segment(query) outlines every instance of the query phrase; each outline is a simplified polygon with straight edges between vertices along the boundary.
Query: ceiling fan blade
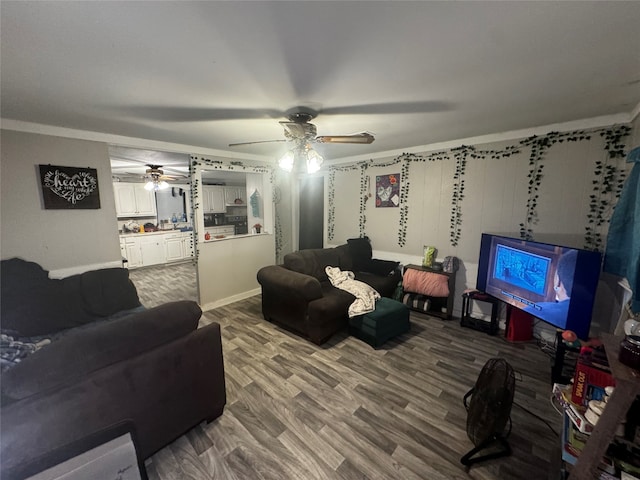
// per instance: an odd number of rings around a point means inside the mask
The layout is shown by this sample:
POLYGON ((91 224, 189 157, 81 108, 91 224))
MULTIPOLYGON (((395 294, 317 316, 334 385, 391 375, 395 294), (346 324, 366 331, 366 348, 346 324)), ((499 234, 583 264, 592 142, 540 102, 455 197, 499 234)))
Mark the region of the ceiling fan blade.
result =
POLYGON ((400 114, 423 113, 445 112, 455 109, 455 104, 451 102, 441 101, 434 101, 398 102, 344 106, 321 108, 320 115, 379 114, 400 114))
POLYGON ((373 135, 366 133, 361 133, 361 134, 338 136, 319 136, 314 140, 318 143, 355 144, 371 144, 375 139, 373 135))
POLYGON ((120 110, 138 118, 175 122, 219 121, 230 120, 271 119, 276 119, 285 116, 283 111, 267 108, 262 109, 258 108, 251 109, 245 108, 218 108, 196 107, 170 106, 138 105, 140 106, 127 106, 119 107, 120 110))
POLYGON ((228 145, 229 147, 245 145, 259 144, 268 143, 282 142, 286 142, 286 140, 284 139, 281 139, 277 140, 257 141, 251 142, 247 142, 233 143, 228 145))

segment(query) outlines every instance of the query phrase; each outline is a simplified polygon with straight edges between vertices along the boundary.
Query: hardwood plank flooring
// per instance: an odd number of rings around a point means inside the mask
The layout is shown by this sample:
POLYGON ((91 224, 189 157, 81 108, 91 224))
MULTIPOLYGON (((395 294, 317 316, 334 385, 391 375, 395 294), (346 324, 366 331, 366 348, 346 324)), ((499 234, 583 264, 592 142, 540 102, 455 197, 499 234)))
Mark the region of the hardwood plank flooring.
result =
POLYGON ((141 303, 146 307, 151 308, 171 301, 186 300, 192 300, 198 302, 198 294, 196 272, 196 266, 192 261, 144 267, 129 270, 129 277, 136 286, 141 303))
POLYGON ((201 479, 313 480, 318 479, 427 479, 527 480, 547 478, 552 449, 559 449, 559 440, 543 422, 524 411, 519 404, 550 422, 557 432, 562 420, 550 405, 550 360, 534 343, 518 344, 461 327, 457 321, 447 321, 411 312, 411 331, 376 349, 342 332, 322 346, 316 346, 262 319, 260 295, 204 313, 200 324, 221 323, 228 402, 223 415, 211 424, 202 423, 146 461, 150 480, 201 479), (506 358, 517 372, 515 403, 512 409, 513 430, 508 440, 513 450, 512 456, 475 465, 467 473, 459 459, 474 446, 466 435, 466 412, 461 398, 473 386, 485 361, 495 356, 506 358))

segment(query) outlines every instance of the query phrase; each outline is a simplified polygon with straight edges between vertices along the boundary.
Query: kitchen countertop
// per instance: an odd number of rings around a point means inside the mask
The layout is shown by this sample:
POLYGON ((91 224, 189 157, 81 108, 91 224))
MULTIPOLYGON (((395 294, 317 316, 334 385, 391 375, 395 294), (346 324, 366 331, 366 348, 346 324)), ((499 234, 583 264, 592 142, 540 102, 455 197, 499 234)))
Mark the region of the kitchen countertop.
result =
POLYGON ((124 232, 120 231, 118 235, 127 237, 134 236, 142 236, 157 235, 164 234, 187 233, 193 233, 193 230, 183 232, 179 229, 173 229, 169 230, 161 230, 150 232, 124 232))

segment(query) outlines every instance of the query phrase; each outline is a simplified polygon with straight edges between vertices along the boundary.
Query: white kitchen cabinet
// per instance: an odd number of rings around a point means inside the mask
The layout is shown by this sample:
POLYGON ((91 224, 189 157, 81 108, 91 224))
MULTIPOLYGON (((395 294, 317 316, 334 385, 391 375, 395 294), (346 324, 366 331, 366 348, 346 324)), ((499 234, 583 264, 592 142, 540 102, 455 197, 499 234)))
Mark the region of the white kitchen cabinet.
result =
POLYGON ((139 237, 142 256, 142 265, 147 266, 166 263, 166 259, 164 235, 150 235, 146 237, 144 236, 139 237))
POLYGON ((125 256, 129 268, 134 268, 139 267, 143 265, 142 258, 141 247, 139 237, 135 237, 125 237, 124 241, 125 251, 125 256))
MULTIPOLYGON (((120 249, 121 257, 123 260, 127 258, 126 244, 123 238, 120 238, 120 249)), ((128 266, 128 262, 124 264, 124 265, 128 266)))
POLYGON ((193 232, 188 232, 183 234, 183 246, 184 258, 189 259, 194 256, 193 239, 193 232))
POLYGON ((144 190, 144 184, 140 183, 129 183, 117 182, 113 184, 117 216, 121 217, 152 216, 156 216, 156 210, 155 195, 153 191, 144 190))
POLYGON ((165 239, 166 261, 168 262, 181 260, 186 257, 185 251, 184 240, 184 236, 182 233, 166 234, 165 239))
POLYGON ((225 200, 225 194, 224 187, 220 186, 204 186, 203 191, 204 213, 226 213, 225 200))
POLYGON ((225 201, 226 205, 246 205, 246 188, 243 184, 243 186, 225 186, 224 189, 225 197, 225 201), (236 200, 241 200, 243 203, 236 203, 236 200))

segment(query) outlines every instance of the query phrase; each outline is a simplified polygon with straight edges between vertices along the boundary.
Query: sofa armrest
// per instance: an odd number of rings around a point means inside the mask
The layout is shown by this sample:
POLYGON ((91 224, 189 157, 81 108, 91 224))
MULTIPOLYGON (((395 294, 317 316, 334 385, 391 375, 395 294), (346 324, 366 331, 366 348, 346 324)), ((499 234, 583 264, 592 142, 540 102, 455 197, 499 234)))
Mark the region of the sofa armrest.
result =
POLYGON ((323 297, 320 281, 315 277, 287 269, 279 265, 272 265, 261 268, 257 274, 257 279, 264 289, 271 291, 277 291, 282 298, 289 296, 300 298, 300 297, 308 302, 323 297))
POLYGON ((145 311, 111 321, 102 322, 72 331, 58 340, 34 353, 3 374, 2 389, 2 397, 14 400, 22 399, 39 392, 62 385, 69 385, 77 382, 83 377, 99 369, 127 359, 183 336, 196 329, 202 312, 198 305, 191 301, 180 301, 165 304, 145 311))

